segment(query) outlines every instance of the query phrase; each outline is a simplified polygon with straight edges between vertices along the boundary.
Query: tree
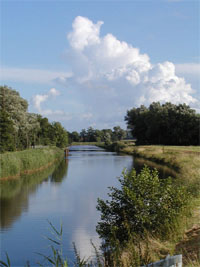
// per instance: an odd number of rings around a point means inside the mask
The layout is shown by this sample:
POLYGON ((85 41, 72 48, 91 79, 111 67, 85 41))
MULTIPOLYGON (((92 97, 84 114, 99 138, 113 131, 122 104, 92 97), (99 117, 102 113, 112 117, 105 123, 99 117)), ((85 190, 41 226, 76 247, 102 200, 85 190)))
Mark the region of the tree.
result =
POLYGON ((37 119, 35 113, 34 115, 27 112, 28 107, 28 103, 25 99, 21 98, 18 92, 7 86, 0 86, 0 107, 7 112, 10 120, 12 121, 13 125, 13 134, 15 141, 15 145, 17 149, 21 149, 29 147, 30 139, 31 130, 35 130, 37 128, 36 123, 37 125, 37 119))
POLYGON ((71 136, 72 142, 79 142, 80 141, 80 137, 78 132, 74 131, 71 133, 71 136))
POLYGON ((0 113, 0 127, 1 131, 0 142, 0 151, 1 153, 7 151, 14 151, 15 149, 14 131, 13 123, 9 118, 8 112, 7 114, 5 111, 6 110, 1 110, 0 113))
POLYGON ((87 141, 90 142, 95 142, 96 140, 95 134, 95 130, 91 127, 90 126, 87 130, 87 141))
POLYGON ((104 140, 101 140, 107 143, 111 143, 112 135, 112 130, 110 129, 103 129, 102 132, 102 139, 104 140))
POLYGON ((54 141, 56 146, 62 148, 66 147, 68 144, 68 136, 67 132, 62 126, 59 122, 55 122, 53 124, 52 122, 53 138, 54 141))
POLYGON ((101 130, 96 129, 95 132, 94 137, 95 135, 95 141, 97 142, 101 142, 102 140, 102 138, 103 134, 101 130))
POLYGON ((39 144, 46 145, 55 144, 53 129, 47 118, 43 118, 40 114, 38 117, 39 127, 40 125, 39 130, 37 134, 37 137, 39 141, 39 144))
POLYGON ((27 112, 28 107, 28 103, 25 99, 21 98, 18 92, 7 86, 0 86, 0 99, 1 117, 1 121, 2 143, 1 141, 2 149, 0 150, 13 150, 13 141, 14 143, 14 148, 20 150, 27 148, 29 148, 30 144, 55 145, 62 147, 66 146, 68 143, 68 136, 66 131, 60 123, 56 122, 52 124, 49 122, 47 118, 44 118, 40 115, 32 113, 27 112))
POLYGON ((140 143, 145 144, 147 143, 146 134, 147 131, 146 118, 148 110, 145 106, 141 105, 140 108, 134 108, 128 111, 127 110, 127 114, 125 117, 125 121, 127 121, 128 129, 130 129, 134 138, 137 138, 138 145, 140 143))
POLYGON ((128 111, 124 119, 127 121, 128 127, 132 132, 133 136, 137 138, 137 144, 154 144, 177 145, 199 145, 199 130, 200 115, 196 114, 195 110, 191 109, 188 105, 184 104, 175 105, 171 103, 166 103, 161 105, 159 102, 154 102, 148 108, 141 106, 138 108, 134 108, 128 111))
POLYGON ((87 140, 87 133, 85 129, 81 129, 83 130, 80 132, 81 141, 86 142, 87 140))
POLYGON ((113 129, 112 137, 112 141, 119 141, 123 139, 123 137, 124 139, 126 135, 126 131, 124 130, 119 126, 115 126, 113 129))

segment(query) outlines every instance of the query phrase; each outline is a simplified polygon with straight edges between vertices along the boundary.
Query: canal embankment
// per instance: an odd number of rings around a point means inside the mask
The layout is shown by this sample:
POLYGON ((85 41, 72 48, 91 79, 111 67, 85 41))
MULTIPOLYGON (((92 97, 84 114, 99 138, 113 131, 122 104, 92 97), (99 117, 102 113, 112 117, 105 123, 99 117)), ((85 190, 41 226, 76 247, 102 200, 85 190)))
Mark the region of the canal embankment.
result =
MULTIPOLYGON (((178 236, 168 241, 168 245, 164 242, 156 241, 162 249, 164 244, 164 246, 168 253, 182 253, 184 266, 199 266, 200 262, 200 146, 160 146, 153 145, 137 146, 132 142, 122 141, 113 143, 101 145, 101 146, 108 150, 133 155, 135 160, 138 159, 143 161, 143 164, 150 165, 155 163, 167 167, 172 170, 174 181, 174 186, 183 185, 186 189, 189 197, 188 204, 187 213, 181 215, 182 219, 181 231, 178 236)), ((154 242, 150 242, 152 248, 154 242)))
POLYGON ((12 152, 8 152, 1 154, 0 155, 0 179, 3 180, 12 179, 24 174, 31 174, 35 172, 40 171, 46 168, 47 168, 53 164, 57 161, 64 157, 64 153, 63 150, 57 147, 43 147, 41 148, 29 149, 21 151, 12 152))
POLYGON ((99 145, 107 150, 125 154, 132 155, 137 158, 140 158, 149 162, 156 163, 170 168, 173 170, 174 176, 180 177, 182 181, 186 183, 187 186, 193 184, 199 185, 199 186, 195 187, 195 192, 200 191, 200 151, 200 146, 168 146, 154 145, 136 146, 133 142, 125 141, 116 142, 107 144, 106 143, 99 145))

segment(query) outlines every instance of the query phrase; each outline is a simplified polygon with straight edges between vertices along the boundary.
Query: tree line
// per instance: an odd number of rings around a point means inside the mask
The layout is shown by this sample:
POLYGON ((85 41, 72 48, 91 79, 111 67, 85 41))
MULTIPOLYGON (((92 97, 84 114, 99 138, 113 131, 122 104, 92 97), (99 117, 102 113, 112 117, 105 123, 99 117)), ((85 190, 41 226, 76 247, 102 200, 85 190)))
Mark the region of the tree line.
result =
POLYGON ((41 145, 54 145, 58 147, 64 147, 73 142, 104 142, 109 143, 121 140, 127 136, 127 132, 119 126, 114 127, 113 130, 109 129, 98 130, 91 127, 87 129, 82 129, 80 133, 76 131, 70 132, 64 129, 62 125, 58 122, 54 122, 50 123, 48 119, 38 114, 28 112, 28 102, 20 96, 18 92, 7 86, 0 86, 0 127, 1 131, 0 148, 0 152, 20 150, 26 149, 32 146, 41 145))
POLYGON ((128 127, 131 131, 133 135, 137 140, 137 144, 146 144, 179 145, 200 145, 200 114, 197 114, 195 110, 190 108, 187 104, 182 104, 176 105, 169 102, 161 105, 159 102, 153 102, 148 108, 142 105, 138 108, 133 108, 127 111, 125 118, 128 127))
POLYGON ((20 150, 26 149, 31 146, 40 145, 54 145, 58 147, 64 147, 68 145, 68 133, 59 122, 50 123, 47 118, 43 117, 40 115, 28 112, 28 102, 20 96, 18 92, 7 86, 0 86, 0 127, 1 131, 0 148, 0 152, 20 150))
POLYGON ((109 129, 98 130, 91 127, 87 129, 82 129, 80 133, 76 131, 70 132, 64 129, 62 125, 58 122, 50 123, 47 118, 41 116, 41 115, 28 112, 28 102, 20 96, 18 92, 7 86, 0 86, 0 127, 1 131, 0 148, 0 152, 9 151, 22 150, 37 145, 54 145, 60 147, 64 147, 73 142, 104 142, 108 144, 133 136, 137 140, 136 144, 151 144, 174 145, 200 145, 199 131, 200 125, 200 114, 198 114, 186 104, 182 104, 176 105, 168 102, 162 105, 158 102, 153 102, 148 108, 142 105, 138 108, 133 108, 127 111, 125 118, 128 130, 124 130, 119 126, 115 126, 113 130, 109 129))
POLYGON ((76 132, 78 131, 68 132, 69 139, 69 143, 76 142, 104 142, 109 143, 122 140, 123 139, 127 137, 127 131, 122 129, 120 126, 116 126, 112 128, 114 129, 113 130, 109 129, 105 129, 101 130, 95 129, 91 127, 90 127, 87 129, 82 129, 80 133, 76 132))

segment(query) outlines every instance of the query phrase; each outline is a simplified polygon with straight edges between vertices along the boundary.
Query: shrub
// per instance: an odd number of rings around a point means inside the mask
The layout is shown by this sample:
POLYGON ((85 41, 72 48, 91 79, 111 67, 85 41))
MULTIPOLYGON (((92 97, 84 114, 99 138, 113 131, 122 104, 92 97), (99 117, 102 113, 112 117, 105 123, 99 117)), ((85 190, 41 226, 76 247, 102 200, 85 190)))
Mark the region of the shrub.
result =
POLYGON ((146 232, 164 237, 177 225, 179 216, 186 206, 187 200, 186 190, 180 186, 173 186, 172 180, 170 177, 166 179, 159 179, 158 171, 156 169, 152 170, 145 166, 140 173, 136 173, 135 168, 130 172, 124 171, 121 178, 118 179, 121 184, 121 189, 111 187, 109 195, 111 199, 106 201, 99 199, 97 208, 101 213, 101 220, 97 226, 97 232, 107 245, 112 247, 118 240, 122 245, 129 240, 129 237, 133 234, 141 236, 146 232))

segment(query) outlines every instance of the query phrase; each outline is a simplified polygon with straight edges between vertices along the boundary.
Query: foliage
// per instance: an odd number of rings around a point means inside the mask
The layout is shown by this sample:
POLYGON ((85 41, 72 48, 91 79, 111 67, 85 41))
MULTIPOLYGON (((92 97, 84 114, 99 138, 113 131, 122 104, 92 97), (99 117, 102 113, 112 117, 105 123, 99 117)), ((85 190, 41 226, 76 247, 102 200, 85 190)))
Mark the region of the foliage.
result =
POLYGON ((68 142, 68 136, 67 132, 62 126, 59 122, 54 122, 53 124, 52 122, 53 134, 53 139, 55 143, 56 146, 62 148, 67 146, 68 142))
POLYGON ((12 120, 16 131, 20 130, 19 129, 22 125, 24 126, 26 119, 26 115, 28 107, 28 105, 27 101, 20 97, 19 93, 11 88, 7 86, 0 86, 0 107, 2 110, 6 110, 9 114, 11 119, 12 120))
POLYGON ((195 111, 185 104, 175 105, 171 103, 166 103, 161 105, 159 102, 154 102, 147 108, 142 105, 138 108, 134 108, 128 111, 124 119, 127 121, 128 127, 132 132, 133 136, 137 139, 137 144, 148 144, 183 145, 199 145, 199 135, 200 115, 195 113, 195 111))
POLYGON ((101 129, 103 130, 94 129, 91 127, 90 127, 86 130, 87 129, 82 129, 80 133, 80 134, 77 132, 68 133, 69 135, 70 143, 75 142, 106 142, 107 144, 113 142, 119 141, 126 137, 128 133, 119 126, 115 126, 113 129, 113 131, 110 129, 101 129))
POLYGON ((68 132, 69 143, 71 144, 73 142, 79 142, 80 140, 80 136, 78 132, 76 131, 71 132, 73 133, 68 132))
POLYGON ((112 187, 110 189, 111 193, 109 193, 110 200, 103 201, 105 200, 98 199, 98 204, 97 208, 101 213, 101 221, 98 223, 97 230, 100 236, 104 241, 106 246, 113 246, 112 240, 115 244, 117 239, 122 245, 129 240, 130 233, 143 236, 146 231, 154 235, 158 234, 164 238, 175 228, 179 216, 185 207, 187 202, 187 195, 184 188, 180 186, 173 186, 171 178, 163 179, 159 179, 158 173, 156 169, 152 170, 145 166, 140 173, 136 173, 135 168, 129 173, 125 170, 119 180, 121 185, 120 189, 112 187))
POLYGON ((14 130, 13 123, 9 118, 9 116, 7 112, 3 110, 1 110, 0 113, 0 127, 1 131, 0 146, 0 152, 9 151, 14 151, 15 149, 14 135, 13 134, 14 130))
POLYGON ((66 130, 62 126, 59 122, 49 123, 48 119, 44 118, 40 115, 27 112, 28 106, 27 101, 20 96, 18 92, 9 87, 5 86, 0 86, 0 106, 1 110, 0 113, 1 121, 0 125, 1 133, 2 138, 0 144, 0 152, 17 150, 21 150, 37 145, 55 145, 59 147, 66 147, 68 144, 68 135, 66 130))
POLYGON ((125 132, 123 129, 122 130, 120 126, 115 126, 113 129, 112 140, 115 141, 119 141, 125 138, 126 134, 126 130, 125 132))

